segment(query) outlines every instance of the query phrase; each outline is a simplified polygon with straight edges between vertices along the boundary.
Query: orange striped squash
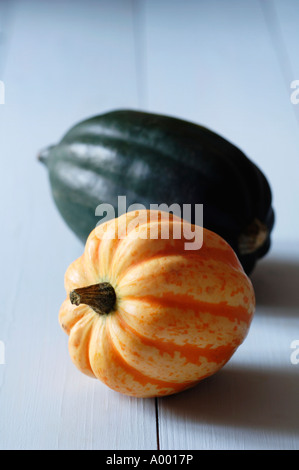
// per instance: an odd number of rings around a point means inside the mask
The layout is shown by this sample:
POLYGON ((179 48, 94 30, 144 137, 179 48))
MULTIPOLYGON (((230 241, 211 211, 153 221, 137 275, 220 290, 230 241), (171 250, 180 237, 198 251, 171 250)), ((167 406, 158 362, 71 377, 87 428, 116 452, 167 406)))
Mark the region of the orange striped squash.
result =
POLYGON ((153 397, 173 394, 188 388, 222 368, 246 337, 255 308, 255 298, 252 285, 231 247, 217 234, 193 225, 191 230, 203 230, 203 242, 201 248, 196 250, 186 250, 186 237, 183 230, 184 220, 160 211, 152 221, 153 210, 130 212, 96 227, 88 237, 83 255, 71 264, 65 273, 65 286, 67 297, 59 310, 59 323, 69 336, 69 350, 71 358, 80 371, 92 377, 96 377, 113 389, 124 394, 139 397, 153 397), (161 238, 167 223, 170 237, 161 238), (182 234, 180 238, 174 235, 179 227, 182 234), (155 238, 150 237, 151 233, 159 233, 155 238))

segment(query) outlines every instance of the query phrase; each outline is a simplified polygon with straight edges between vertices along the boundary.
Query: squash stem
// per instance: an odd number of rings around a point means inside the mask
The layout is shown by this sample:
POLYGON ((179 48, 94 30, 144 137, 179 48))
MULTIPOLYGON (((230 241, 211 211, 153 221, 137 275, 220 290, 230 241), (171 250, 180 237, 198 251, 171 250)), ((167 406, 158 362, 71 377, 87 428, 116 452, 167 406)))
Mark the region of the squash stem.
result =
POLYGON ((81 304, 85 304, 92 308, 95 312, 101 315, 106 314, 112 311, 115 305, 116 300, 116 296, 115 291, 111 284, 107 282, 100 283, 76 289, 70 292, 69 296, 71 303, 78 306, 81 304))
POLYGON ((38 153, 37 157, 39 161, 45 164, 47 163, 47 160, 51 151, 55 146, 56 145, 51 145, 43 149, 38 153))

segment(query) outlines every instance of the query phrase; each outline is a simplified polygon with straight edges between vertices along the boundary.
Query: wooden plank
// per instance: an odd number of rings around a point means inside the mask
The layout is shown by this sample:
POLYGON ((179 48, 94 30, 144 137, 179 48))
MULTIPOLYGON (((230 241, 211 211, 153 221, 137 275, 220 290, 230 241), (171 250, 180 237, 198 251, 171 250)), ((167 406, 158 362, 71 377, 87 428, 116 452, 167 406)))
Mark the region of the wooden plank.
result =
POLYGON ((203 382, 193 389, 172 397, 159 400, 159 432, 161 449, 241 449, 298 448, 299 439, 296 398, 298 387, 298 371, 290 361, 290 344, 298 329, 298 297, 293 290, 291 304, 289 298, 292 275, 298 268, 298 220, 292 216, 297 212, 298 191, 296 182, 298 175, 298 128, 290 103, 284 75, 260 1, 235 1, 183 2, 161 2, 149 0, 144 2, 148 94, 147 109, 189 119, 209 127, 235 143, 265 172, 271 183, 277 217, 272 251, 258 267, 253 278, 255 288, 259 294, 256 314, 248 337, 227 366, 217 375, 203 382), (287 240, 287 251, 283 251, 283 240, 287 240))
POLYGON ((9 47, 10 42, 11 30, 11 22, 13 17, 14 5, 15 4, 14 0, 9 1, 7 0, 2 0, 0 3, 0 79, 2 79, 2 75, 4 70, 5 63, 9 47))
POLYGON ((270 35, 274 44, 276 53, 281 64, 282 71, 285 75, 286 84, 289 92, 290 81, 291 81, 299 77, 299 67, 297 59, 299 42, 298 31, 299 6, 297 0, 289 0, 285 1, 277 0, 273 0, 270 2, 261 2, 270 35))
POLYGON ((298 89, 299 73, 298 54, 299 44, 298 29, 299 7, 298 3, 294 0, 283 1, 273 0, 273 2, 263 2, 264 14, 267 22, 270 35, 277 54, 278 59, 281 65, 281 70, 284 75, 286 88, 287 92, 290 97, 291 106, 299 126, 299 96, 298 89), (297 81, 296 85, 292 87, 293 81, 297 81))
POLYGON ((80 374, 70 361, 67 349, 67 338, 58 325, 58 310, 65 296, 63 284, 64 273, 69 263, 80 255, 83 248, 61 219, 51 198, 46 172, 36 159, 37 152, 44 146, 56 142, 69 127, 79 120, 115 107, 137 107, 137 93, 133 27, 133 12, 131 2, 125 0, 73 2, 69 1, 53 2, 31 0, 16 3, 12 22, 13 32, 3 78, 6 86, 6 103, 0 106, 0 152, 2 160, 1 207, 1 268, 0 281, 2 297, 0 315, 0 339, 5 346, 5 364, 0 364, 0 449, 156 449, 155 401, 134 399, 117 394, 98 382, 80 374))

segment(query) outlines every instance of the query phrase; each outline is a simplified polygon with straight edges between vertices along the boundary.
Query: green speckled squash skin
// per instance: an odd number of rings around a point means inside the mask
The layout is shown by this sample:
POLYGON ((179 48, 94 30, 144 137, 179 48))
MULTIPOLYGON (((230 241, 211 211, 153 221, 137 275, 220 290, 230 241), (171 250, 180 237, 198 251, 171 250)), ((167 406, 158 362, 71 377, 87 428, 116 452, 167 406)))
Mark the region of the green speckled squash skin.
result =
POLYGON ((127 208, 132 204, 139 203, 149 209, 151 204, 179 204, 182 208, 184 204, 203 204, 203 226, 222 236, 234 249, 247 273, 251 272, 258 258, 266 254, 270 246, 270 237, 274 222, 271 192, 266 176, 239 149, 217 134, 199 125, 172 117, 130 110, 117 110, 80 122, 71 129, 57 145, 49 147, 38 156, 47 165, 54 200, 63 218, 74 233, 85 243, 88 235, 100 220, 95 214, 96 207, 102 203, 113 204, 117 218, 118 196, 126 196, 127 208))

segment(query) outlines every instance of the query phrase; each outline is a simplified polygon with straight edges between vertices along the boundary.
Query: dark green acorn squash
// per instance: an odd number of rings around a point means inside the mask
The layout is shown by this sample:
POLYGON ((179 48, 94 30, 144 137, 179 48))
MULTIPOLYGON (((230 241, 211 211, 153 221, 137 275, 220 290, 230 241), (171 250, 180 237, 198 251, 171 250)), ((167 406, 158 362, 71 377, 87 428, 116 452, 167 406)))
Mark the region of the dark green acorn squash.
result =
POLYGON ((68 225, 83 242, 99 221, 95 213, 96 207, 102 203, 113 204, 117 218, 118 196, 126 196, 127 208, 134 203, 143 204, 147 209, 152 204, 193 204, 203 204, 203 226, 222 236, 234 249, 247 273, 251 272, 258 258, 266 254, 270 246, 270 237, 274 221, 271 192, 267 179, 256 165, 247 158, 239 149, 217 134, 199 125, 172 117, 130 110, 118 110, 88 119, 75 125, 58 144, 47 148, 38 157, 45 163, 48 169, 54 200, 62 216, 68 225))

